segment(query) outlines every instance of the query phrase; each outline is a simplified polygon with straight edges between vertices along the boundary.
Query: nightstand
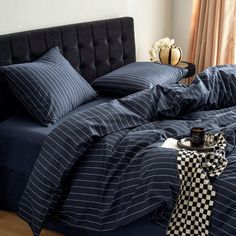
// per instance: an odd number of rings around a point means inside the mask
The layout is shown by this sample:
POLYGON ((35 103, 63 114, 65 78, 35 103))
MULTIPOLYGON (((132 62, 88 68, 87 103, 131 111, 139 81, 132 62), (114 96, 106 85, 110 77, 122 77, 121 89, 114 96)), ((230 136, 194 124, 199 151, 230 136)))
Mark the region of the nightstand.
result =
POLYGON ((189 62, 183 61, 182 61, 176 66, 178 67, 185 68, 189 71, 188 72, 184 78, 188 78, 191 77, 195 75, 196 68, 195 64, 189 62))
MULTIPOLYGON (((195 64, 189 62, 183 61, 179 62, 176 66, 170 65, 169 66, 173 67, 177 67, 184 68, 188 70, 187 74, 179 81, 179 83, 184 84, 191 84, 192 80, 192 78, 191 77, 195 75, 196 69, 196 68, 195 64)), ((156 63, 160 64, 162 63, 158 61, 154 61, 154 63, 156 63)), ((168 64, 164 64, 167 65, 168 67, 168 64)))

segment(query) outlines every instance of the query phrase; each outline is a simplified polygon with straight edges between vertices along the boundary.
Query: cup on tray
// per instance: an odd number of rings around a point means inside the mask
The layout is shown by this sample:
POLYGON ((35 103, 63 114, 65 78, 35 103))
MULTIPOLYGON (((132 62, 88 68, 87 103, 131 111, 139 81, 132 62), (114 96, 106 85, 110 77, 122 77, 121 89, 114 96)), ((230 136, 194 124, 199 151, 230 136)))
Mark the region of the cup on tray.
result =
POLYGON ((201 127, 192 127, 190 131, 190 141, 192 146, 197 147, 202 146, 204 145, 205 135, 205 129, 201 127))

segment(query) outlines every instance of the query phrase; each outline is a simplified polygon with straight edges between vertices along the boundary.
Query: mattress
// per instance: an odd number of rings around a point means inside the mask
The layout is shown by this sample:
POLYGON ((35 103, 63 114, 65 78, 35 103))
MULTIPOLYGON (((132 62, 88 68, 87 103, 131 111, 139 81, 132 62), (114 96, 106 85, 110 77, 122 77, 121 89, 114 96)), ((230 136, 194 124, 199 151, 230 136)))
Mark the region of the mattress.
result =
POLYGON ((114 98, 108 97, 99 97, 94 100, 80 106, 62 118, 55 124, 48 127, 41 126, 37 123, 27 114, 17 114, 0 123, 0 187, 0 209, 16 211, 22 194, 27 183, 30 174, 44 140, 50 132, 67 118, 76 112, 85 110, 96 105, 112 100, 114 98))

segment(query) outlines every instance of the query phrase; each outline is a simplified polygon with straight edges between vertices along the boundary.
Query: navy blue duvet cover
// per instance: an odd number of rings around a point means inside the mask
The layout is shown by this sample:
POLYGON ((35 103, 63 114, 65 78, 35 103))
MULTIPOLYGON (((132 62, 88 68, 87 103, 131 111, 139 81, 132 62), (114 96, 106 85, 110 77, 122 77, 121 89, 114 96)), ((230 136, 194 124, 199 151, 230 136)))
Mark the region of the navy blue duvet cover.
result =
POLYGON ((156 223, 165 231, 172 210, 179 192, 179 182, 176 164, 177 150, 162 148, 161 145, 168 137, 177 138, 188 136, 190 128, 194 126, 201 126, 212 132, 223 131, 228 142, 226 151, 229 163, 226 169, 219 178, 211 180, 217 193, 211 218, 210 235, 236 235, 236 162, 235 137, 236 125, 236 105, 235 101, 236 93, 236 70, 234 65, 226 67, 215 67, 198 76, 190 86, 174 85, 167 87, 157 86, 152 89, 143 91, 109 103, 104 103, 79 114, 74 114, 53 130, 49 135, 43 145, 20 203, 19 215, 29 223, 35 235, 38 235, 45 222, 62 222, 76 229, 83 229, 104 232, 119 228, 152 212, 156 212, 153 217, 156 223))

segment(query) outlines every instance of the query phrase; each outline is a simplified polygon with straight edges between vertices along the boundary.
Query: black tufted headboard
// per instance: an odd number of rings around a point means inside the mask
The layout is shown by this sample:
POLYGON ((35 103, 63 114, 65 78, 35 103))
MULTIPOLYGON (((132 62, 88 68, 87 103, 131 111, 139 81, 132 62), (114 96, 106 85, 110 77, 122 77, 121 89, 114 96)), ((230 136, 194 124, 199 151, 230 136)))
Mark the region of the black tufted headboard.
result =
MULTIPOLYGON (((135 61, 135 49, 134 30, 133 19, 130 17, 122 17, 113 19, 68 25, 49 28, 29 31, 0 36, 0 66, 5 65, 28 62, 32 61, 38 58, 49 49, 58 45, 63 55, 71 64, 87 81, 91 82, 96 78, 124 65, 135 61)), ((9 93, 8 88, 6 88, 3 78, 0 77, 0 121, 3 113, 12 105, 9 99, 6 103, 5 95, 9 93)))
POLYGON ((135 61, 135 49, 134 32, 133 19, 130 17, 123 17, 125 18, 120 18, 84 23, 56 27, 36 30, 0 36, 0 66, 3 65, 28 62, 36 59, 52 47, 59 46, 63 54, 77 71, 81 73, 83 77, 90 81, 119 67, 135 61))

